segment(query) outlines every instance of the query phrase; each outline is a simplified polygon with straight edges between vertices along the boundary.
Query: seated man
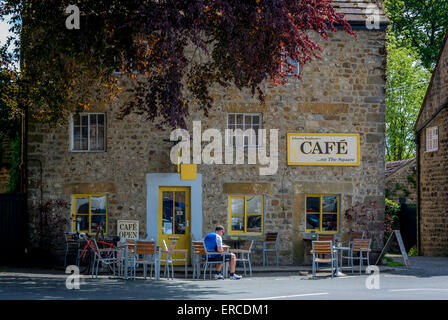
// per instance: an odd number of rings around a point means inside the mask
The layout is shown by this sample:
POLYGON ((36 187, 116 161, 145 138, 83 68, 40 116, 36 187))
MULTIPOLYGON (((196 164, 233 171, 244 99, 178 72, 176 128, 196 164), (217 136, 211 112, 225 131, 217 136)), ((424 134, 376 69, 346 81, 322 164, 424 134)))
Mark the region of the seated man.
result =
MULTIPOLYGON (((210 232, 212 233, 207 234, 204 240, 207 252, 216 252, 223 253, 222 241, 222 237, 224 233, 224 226, 219 225, 215 228, 215 232, 210 232)), ((230 279, 238 280, 241 279, 241 276, 235 274, 236 260, 236 256, 232 252, 228 254, 224 254, 224 261, 230 261, 230 279)), ((224 279, 223 275, 221 275, 221 270, 223 263, 218 263, 220 264, 216 264, 216 269, 214 277, 216 279, 224 279)), ((223 256, 221 255, 209 255, 209 261, 223 261, 223 256)))

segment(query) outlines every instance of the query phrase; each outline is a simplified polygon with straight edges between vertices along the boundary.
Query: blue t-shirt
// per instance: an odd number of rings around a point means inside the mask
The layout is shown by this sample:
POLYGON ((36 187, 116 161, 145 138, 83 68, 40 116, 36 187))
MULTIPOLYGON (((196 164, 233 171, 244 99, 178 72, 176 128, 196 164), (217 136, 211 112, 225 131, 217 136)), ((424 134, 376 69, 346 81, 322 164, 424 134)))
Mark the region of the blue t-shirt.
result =
MULTIPOLYGON (((207 234, 204 239, 205 245, 207 252, 217 252, 219 246, 222 246, 222 240, 221 236, 220 236, 214 232, 210 232, 212 233, 207 234)), ((213 258, 217 255, 209 255, 209 258, 213 258)))

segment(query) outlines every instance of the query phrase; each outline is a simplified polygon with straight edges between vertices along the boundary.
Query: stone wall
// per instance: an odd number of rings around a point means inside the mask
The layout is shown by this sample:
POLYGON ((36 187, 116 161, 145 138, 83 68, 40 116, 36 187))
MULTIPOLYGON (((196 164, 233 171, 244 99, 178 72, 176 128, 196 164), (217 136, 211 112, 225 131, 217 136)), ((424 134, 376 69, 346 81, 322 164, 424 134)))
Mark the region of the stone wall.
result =
POLYGON ((416 163, 415 159, 404 166, 400 168, 387 177, 385 179, 386 197, 391 200, 397 203, 400 203, 400 199, 404 198, 407 204, 416 204, 417 200, 416 169, 416 163))
POLYGON ((420 186, 421 190, 420 203, 420 230, 421 254, 435 256, 448 255, 448 109, 445 108, 430 124, 429 127, 438 126, 439 134, 439 150, 432 152, 425 152, 425 148, 426 144, 424 130, 420 140, 421 145, 420 156, 420 186))
MULTIPOLYGON (((426 148, 426 129, 422 130, 420 136, 420 188, 421 192, 419 205, 420 211, 420 244, 421 254, 426 255, 448 255, 448 111, 446 107, 431 122, 426 125, 426 128, 436 126, 438 127, 439 141, 439 150, 432 152, 425 152, 426 148)), ((443 106, 448 104, 448 33, 439 56, 439 60, 435 69, 415 127, 417 131, 443 106)))
MULTIPOLYGON (((382 246, 381 229, 384 213, 385 75, 385 31, 357 31, 357 40, 342 32, 331 34, 328 41, 319 40, 323 50, 321 59, 304 66, 301 71, 302 81, 294 79, 284 86, 276 86, 265 82, 266 105, 262 105, 247 92, 242 92, 234 88, 213 88, 214 109, 207 118, 196 112, 191 112, 191 120, 202 120, 202 130, 213 127, 223 132, 226 128, 226 117, 228 112, 262 112, 264 129, 279 129, 279 166, 277 174, 272 176, 259 176, 259 165, 198 165, 198 172, 203 176, 203 234, 210 232, 218 223, 228 227, 228 196, 260 188, 264 194, 264 233, 278 231, 280 238, 280 263, 285 264, 302 261, 304 256, 305 219, 304 214, 304 194, 312 192, 341 194, 340 232, 344 233, 355 227, 345 222, 344 210, 357 203, 377 202, 380 211, 378 219, 369 229, 378 247, 382 246), (295 132, 318 133, 360 133, 361 162, 359 167, 347 167, 287 166, 286 134, 295 132)), ((160 130, 136 115, 131 115, 122 120, 117 120, 119 101, 107 107, 107 151, 98 153, 70 153, 70 137, 67 125, 53 130, 37 124, 29 126, 29 158, 42 161, 43 169, 42 182, 39 177, 37 162, 29 162, 30 204, 38 204, 41 190, 44 198, 59 198, 70 202, 72 192, 87 193, 109 192, 109 233, 115 234, 117 219, 138 219, 140 223, 140 237, 146 237, 146 174, 160 172, 174 172, 169 156, 171 144, 162 141, 169 138, 170 130, 160 130)), ((260 261, 259 246, 253 259, 260 261)), ((188 130, 192 133, 192 122, 188 122, 188 130)))

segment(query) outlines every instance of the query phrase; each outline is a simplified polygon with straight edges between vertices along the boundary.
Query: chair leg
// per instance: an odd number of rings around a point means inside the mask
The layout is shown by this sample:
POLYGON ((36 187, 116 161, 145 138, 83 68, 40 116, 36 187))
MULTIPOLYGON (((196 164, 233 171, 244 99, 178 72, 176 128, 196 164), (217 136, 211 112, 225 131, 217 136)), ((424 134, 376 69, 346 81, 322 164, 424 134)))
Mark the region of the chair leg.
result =
POLYGON ((351 266, 352 274, 354 273, 354 269, 353 258, 353 252, 351 252, 350 258, 350 262, 351 266))
POLYGON ((64 267, 66 267, 67 263, 66 265, 66 261, 68 250, 68 245, 66 245, 66 248, 64 260, 64 267))
POLYGON ((248 257, 249 271, 251 277, 252 275, 251 260, 251 255, 249 253, 248 257))
POLYGON ((362 251, 360 253, 360 275, 362 272, 363 262, 363 258, 362 251))
POLYGON ((333 276, 334 263, 332 258, 331 265, 331 278, 333 278, 334 274, 333 276))

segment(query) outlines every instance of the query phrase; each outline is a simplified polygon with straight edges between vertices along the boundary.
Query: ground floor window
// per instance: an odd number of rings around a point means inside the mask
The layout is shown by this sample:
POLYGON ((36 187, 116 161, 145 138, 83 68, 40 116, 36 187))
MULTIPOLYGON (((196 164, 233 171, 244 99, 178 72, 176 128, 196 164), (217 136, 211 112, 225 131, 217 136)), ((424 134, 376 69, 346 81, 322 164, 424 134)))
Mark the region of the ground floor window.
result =
POLYGON ((93 234, 97 232, 98 228, 102 228, 105 234, 107 231, 107 195, 103 194, 92 194, 88 195, 82 194, 76 194, 78 195, 73 195, 72 216, 73 231, 75 231, 93 234))
POLYGON ((262 234, 263 230, 263 195, 235 195, 229 197, 229 234, 262 234))
POLYGON ((339 232, 339 212, 340 204, 339 195, 316 195, 306 195, 306 232, 310 232, 335 233, 339 232))

